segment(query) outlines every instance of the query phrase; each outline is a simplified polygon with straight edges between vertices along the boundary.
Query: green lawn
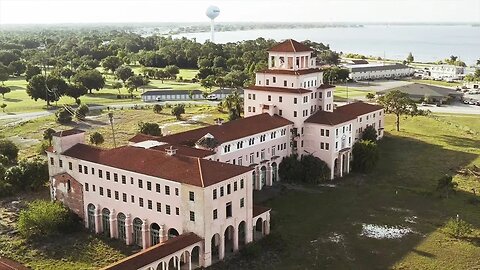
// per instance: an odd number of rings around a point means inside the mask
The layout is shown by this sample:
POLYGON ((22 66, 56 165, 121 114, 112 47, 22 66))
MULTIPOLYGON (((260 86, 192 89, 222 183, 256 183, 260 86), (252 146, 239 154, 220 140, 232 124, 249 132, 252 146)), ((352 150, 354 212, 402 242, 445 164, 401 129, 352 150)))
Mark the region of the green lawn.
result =
MULTIPOLYGON (((348 97, 351 101, 353 99, 364 98, 367 94, 368 93, 375 93, 372 91, 364 91, 357 89, 348 87, 348 97)), ((346 101, 347 97, 347 88, 344 86, 336 86, 334 89, 334 100, 337 101, 346 101)))
POLYGON ((416 83, 426 84, 430 84, 438 86, 451 87, 455 87, 462 86, 462 83, 454 82, 439 81, 431 80, 416 79, 412 79, 408 81, 410 81, 416 83))

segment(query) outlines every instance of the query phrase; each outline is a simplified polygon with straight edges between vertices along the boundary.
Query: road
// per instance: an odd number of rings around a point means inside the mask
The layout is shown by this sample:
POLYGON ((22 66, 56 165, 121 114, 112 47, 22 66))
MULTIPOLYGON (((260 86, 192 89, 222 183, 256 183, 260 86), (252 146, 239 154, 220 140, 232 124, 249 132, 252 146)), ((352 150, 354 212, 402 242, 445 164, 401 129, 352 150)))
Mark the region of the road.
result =
MULTIPOLYGON (((467 105, 460 102, 457 102, 451 105, 442 105, 441 107, 437 107, 433 105, 423 106, 422 105, 418 105, 418 109, 429 110, 432 112, 439 113, 463 114, 465 114, 480 115, 480 106, 472 105, 467 105)), ((336 102, 334 103, 338 106, 342 106, 348 104, 345 102, 336 102)))
MULTIPOLYGON (((4 113, 0 114, 0 122, 6 122, 5 126, 15 126, 24 122, 42 117, 48 116, 54 114, 56 110, 48 110, 44 111, 24 113, 4 113)), ((124 103, 104 105, 89 106, 89 110, 98 110, 110 108, 116 108, 114 109, 123 108, 131 108, 137 106, 153 105, 157 104, 164 105, 167 103, 173 104, 180 103, 186 104, 189 103, 200 105, 217 105, 219 101, 167 101, 169 102, 161 101, 163 102, 142 103, 124 103)))

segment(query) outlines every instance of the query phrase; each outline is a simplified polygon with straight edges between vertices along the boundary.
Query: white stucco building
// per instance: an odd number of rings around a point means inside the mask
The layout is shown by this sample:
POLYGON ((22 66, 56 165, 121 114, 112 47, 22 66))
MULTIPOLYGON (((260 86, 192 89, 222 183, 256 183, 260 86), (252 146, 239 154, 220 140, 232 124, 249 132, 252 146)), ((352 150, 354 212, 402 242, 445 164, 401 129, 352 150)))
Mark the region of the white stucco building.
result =
POLYGON ((430 77, 434 79, 449 80, 454 80, 461 79, 464 77, 465 73, 465 68, 463 67, 451 65, 437 65, 429 67, 430 77))
POLYGON ((139 134, 130 139, 129 145, 106 150, 85 144, 84 132, 76 129, 56 133, 53 137, 53 146, 48 152, 52 199, 63 202, 83 219, 86 227, 95 232, 119 239, 130 245, 137 245, 144 250, 104 269, 190 269, 208 266, 252 241, 259 239, 270 232, 270 209, 253 204, 253 190, 260 190, 279 181, 278 168, 282 159, 294 153, 301 155, 311 154, 325 161, 331 169, 331 179, 342 176, 350 171, 351 151, 353 143, 360 138, 363 129, 370 125, 376 129, 379 137, 383 136, 383 110, 380 106, 359 102, 350 104, 334 109, 333 99, 334 87, 323 84, 323 71, 316 67, 311 49, 293 40, 287 40, 269 50, 268 69, 257 73, 255 85, 244 89, 244 118, 167 136, 157 137, 139 134))
POLYGON ((410 76, 414 74, 415 70, 407 65, 396 63, 393 64, 389 63, 384 64, 382 63, 370 63, 368 64, 363 64, 347 65, 346 68, 348 68, 350 72, 349 77, 350 79, 358 81, 364 80, 387 79, 397 78, 410 76))

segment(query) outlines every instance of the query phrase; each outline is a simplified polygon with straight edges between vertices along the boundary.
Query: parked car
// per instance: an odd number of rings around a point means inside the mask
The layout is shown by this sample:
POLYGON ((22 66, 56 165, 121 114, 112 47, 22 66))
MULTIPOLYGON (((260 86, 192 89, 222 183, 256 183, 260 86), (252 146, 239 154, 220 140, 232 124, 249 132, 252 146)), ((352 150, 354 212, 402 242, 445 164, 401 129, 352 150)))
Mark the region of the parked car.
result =
POLYGON ((156 101, 162 101, 160 97, 158 97, 157 96, 156 101))
POLYGON ((213 101, 217 100, 217 96, 215 94, 212 94, 208 95, 206 99, 212 101, 213 101))
POLYGON ((475 105, 476 103, 476 101, 474 100, 470 100, 468 104, 471 105, 475 105))

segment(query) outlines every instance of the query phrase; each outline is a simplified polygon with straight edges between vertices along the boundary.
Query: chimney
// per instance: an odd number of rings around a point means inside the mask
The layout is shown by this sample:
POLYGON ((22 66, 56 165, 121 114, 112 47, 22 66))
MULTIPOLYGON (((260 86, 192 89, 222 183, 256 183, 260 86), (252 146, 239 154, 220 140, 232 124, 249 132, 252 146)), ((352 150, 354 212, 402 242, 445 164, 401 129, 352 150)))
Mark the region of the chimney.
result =
POLYGON ((172 156, 176 154, 177 149, 174 149, 173 146, 169 146, 171 147, 165 149, 167 154, 167 155, 172 156))

